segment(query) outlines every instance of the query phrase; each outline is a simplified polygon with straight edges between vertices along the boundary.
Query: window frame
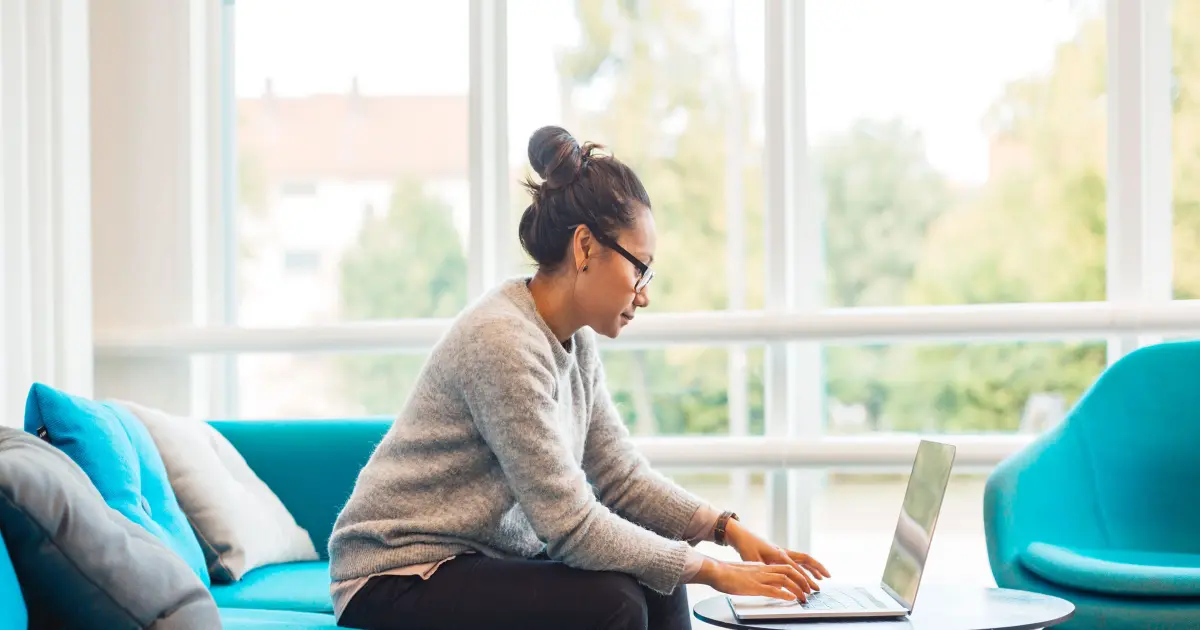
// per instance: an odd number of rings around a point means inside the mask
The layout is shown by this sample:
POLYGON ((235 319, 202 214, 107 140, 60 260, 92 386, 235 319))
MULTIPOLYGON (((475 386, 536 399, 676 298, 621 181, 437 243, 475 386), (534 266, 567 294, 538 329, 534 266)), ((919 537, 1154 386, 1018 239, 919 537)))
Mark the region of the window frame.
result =
MULTIPOLYGON (((780 472, 769 475, 769 536, 804 549, 811 535, 807 515, 823 467, 901 465, 911 460, 916 436, 823 436, 821 415, 826 401, 820 355, 821 343, 938 340, 1021 340, 1108 339, 1108 363, 1164 336, 1200 333, 1200 301, 1172 301, 1170 0, 1107 1, 1108 166, 1106 298, 1104 302, 848 309, 827 309, 812 288, 822 286, 825 272, 809 177, 805 87, 805 3, 786 0, 765 0, 764 158, 767 302, 763 311, 730 310, 726 312, 647 314, 618 340, 603 341, 613 347, 659 347, 678 344, 745 346, 765 343, 766 437, 639 438, 639 443, 655 465, 702 465, 716 469, 768 463, 780 472)), ((236 325, 236 176, 232 103, 234 3, 229 0, 205 0, 209 13, 219 12, 219 29, 209 25, 194 45, 221 60, 220 93, 196 100, 195 107, 217 109, 198 119, 209 125, 220 176, 220 217, 204 248, 211 281, 217 281, 220 307, 205 324, 168 328, 103 329, 95 331, 94 355, 105 360, 218 357, 201 382, 213 416, 230 416, 236 407, 236 355, 251 352, 428 351, 450 323, 443 319, 401 320, 294 328, 248 328, 236 325)), ((512 215, 508 208, 507 0, 470 0, 469 186, 470 204, 468 299, 473 299, 502 278, 514 255, 512 215)), ((960 447, 960 459, 987 469, 1030 442, 1032 436, 945 436, 960 447)), ((191 212, 212 212, 193 205, 191 212)))

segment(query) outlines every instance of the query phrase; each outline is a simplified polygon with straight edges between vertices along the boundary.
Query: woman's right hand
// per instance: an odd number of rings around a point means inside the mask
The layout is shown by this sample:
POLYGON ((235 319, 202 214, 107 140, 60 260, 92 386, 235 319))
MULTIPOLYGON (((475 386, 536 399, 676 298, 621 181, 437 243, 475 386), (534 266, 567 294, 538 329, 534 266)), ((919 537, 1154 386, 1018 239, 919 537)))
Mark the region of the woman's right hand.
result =
POLYGON ((706 557, 700 569, 696 574, 695 581, 730 595, 764 596, 783 600, 804 602, 813 589, 809 582, 800 572, 790 565, 770 565, 758 563, 726 562, 706 557))

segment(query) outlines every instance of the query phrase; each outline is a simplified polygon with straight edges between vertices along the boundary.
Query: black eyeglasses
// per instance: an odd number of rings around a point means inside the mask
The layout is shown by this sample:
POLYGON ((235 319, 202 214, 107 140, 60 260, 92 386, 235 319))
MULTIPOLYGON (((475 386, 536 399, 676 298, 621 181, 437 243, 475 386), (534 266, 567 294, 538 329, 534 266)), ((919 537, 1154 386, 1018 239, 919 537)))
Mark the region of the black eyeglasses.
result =
POLYGON ((635 292, 640 293, 646 288, 654 276, 654 270, 618 244, 614 239, 611 239, 601 233, 598 229, 586 224, 578 224, 568 228, 572 230, 576 229, 580 225, 584 225, 589 228, 595 238, 602 244, 612 249, 629 261, 635 268, 638 272, 638 279, 635 285, 635 292))

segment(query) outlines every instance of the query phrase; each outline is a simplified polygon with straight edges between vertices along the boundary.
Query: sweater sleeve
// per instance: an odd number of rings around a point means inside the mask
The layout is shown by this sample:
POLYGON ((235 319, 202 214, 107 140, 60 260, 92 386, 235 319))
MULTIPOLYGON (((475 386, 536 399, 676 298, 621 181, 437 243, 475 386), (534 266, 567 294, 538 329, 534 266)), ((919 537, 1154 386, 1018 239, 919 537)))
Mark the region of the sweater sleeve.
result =
POLYGON ((496 457, 510 488, 537 535, 546 542, 549 556, 577 569, 626 572, 656 592, 671 593, 679 584, 690 547, 686 542, 669 540, 616 515, 598 501, 558 428, 555 362, 545 340, 518 321, 497 320, 481 324, 459 349, 460 385, 478 431, 496 457))
POLYGON ((594 398, 583 460, 583 467, 596 489, 602 503, 632 520, 664 536, 674 539, 685 539, 688 527, 701 507, 707 505, 703 501, 653 469, 643 455, 637 451, 606 387, 603 366, 596 362, 592 384, 594 398))

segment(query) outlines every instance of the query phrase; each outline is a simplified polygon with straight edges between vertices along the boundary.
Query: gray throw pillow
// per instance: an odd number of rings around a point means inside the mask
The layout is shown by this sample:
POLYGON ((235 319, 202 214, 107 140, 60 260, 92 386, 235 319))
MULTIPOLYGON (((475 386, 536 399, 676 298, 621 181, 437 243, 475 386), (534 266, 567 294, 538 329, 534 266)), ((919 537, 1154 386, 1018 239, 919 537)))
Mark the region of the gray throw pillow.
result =
POLYGON ((81 468, 62 452, 34 436, 16 429, 0 427, 0 532, 5 540, 29 609, 31 627, 179 630, 222 627, 218 611, 212 596, 182 558, 142 528, 108 506, 81 468))
POLYGON ((163 411, 126 401, 112 401, 124 406, 143 422, 160 453, 171 485, 200 542, 213 583, 236 582, 254 568, 291 562, 318 560, 318 555, 309 534, 299 526, 292 515, 271 489, 256 475, 233 445, 210 425, 202 420, 171 415, 163 411))

